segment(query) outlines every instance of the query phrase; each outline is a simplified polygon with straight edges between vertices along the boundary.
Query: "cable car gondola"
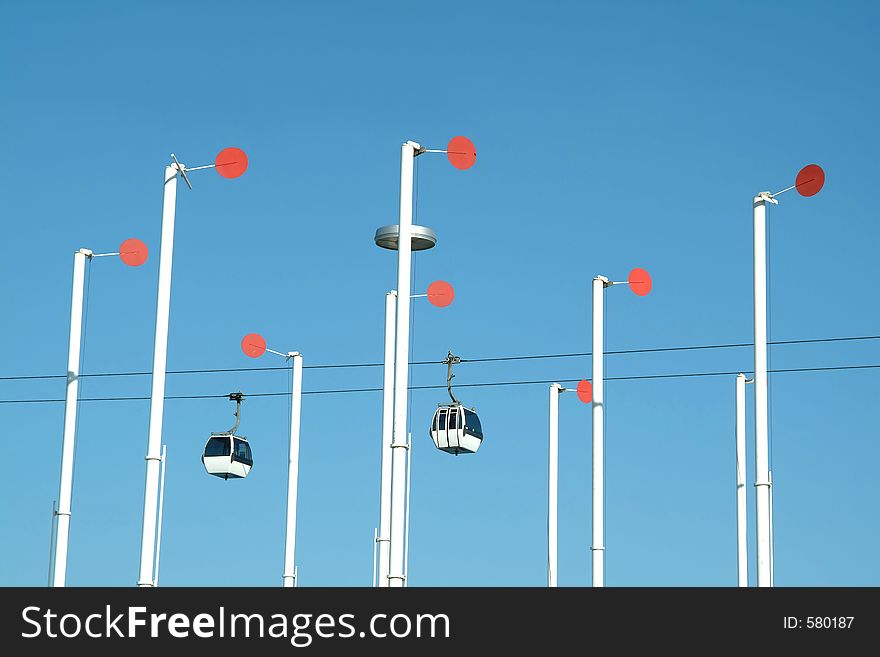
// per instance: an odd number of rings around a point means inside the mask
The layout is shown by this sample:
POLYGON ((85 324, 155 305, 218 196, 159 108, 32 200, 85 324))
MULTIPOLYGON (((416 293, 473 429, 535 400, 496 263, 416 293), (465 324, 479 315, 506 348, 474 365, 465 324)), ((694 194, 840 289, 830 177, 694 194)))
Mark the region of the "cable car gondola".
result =
POLYGON ((202 458, 206 471, 210 474, 227 480, 231 478, 245 478, 249 473, 253 465, 252 451, 246 437, 235 434, 240 422, 240 408, 244 395, 240 392, 229 394, 229 399, 236 402, 235 423, 232 428, 224 432, 212 433, 205 446, 202 458))
POLYGON ((445 404, 440 404, 434 414, 429 432, 436 447, 441 450, 455 455, 475 453, 482 443, 483 435, 480 420, 474 409, 465 407, 453 394, 451 385, 452 375, 452 366, 461 362, 460 358, 453 355, 450 350, 444 363, 448 364, 447 387, 453 403, 445 404))

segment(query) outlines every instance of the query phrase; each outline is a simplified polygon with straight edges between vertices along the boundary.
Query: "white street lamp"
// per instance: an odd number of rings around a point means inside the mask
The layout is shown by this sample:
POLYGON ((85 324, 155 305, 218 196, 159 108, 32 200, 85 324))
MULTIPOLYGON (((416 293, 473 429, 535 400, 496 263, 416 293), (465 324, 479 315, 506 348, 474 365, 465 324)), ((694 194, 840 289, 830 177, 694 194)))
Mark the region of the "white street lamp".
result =
MULTIPOLYGON (((556 382, 549 385, 549 411, 548 484, 548 587, 556 587, 558 579, 558 412, 559 396, 563 393, 572 391, 572 389, 565 388, 556 382)), ((585 403, 591 403, 591 386, 589 381, 583 380, 578 385, 576 391, 580 400, 585 403)))
POLYGON ((291 361, 292 373, 292 390, 288 463, 288 474, 283 577, 283 587, 295 587, 297 572, 295 560, 297 502, 300 436, 303 357, 299 352, 282 353, 267 348, 265 340, 259 334, 249 334, 242 339, 242 349, 246 355, 255 358, 267 351, 291 361))
POLYGON ((772 586, 772 558, 771 479, 769 467, 768 363, 767 304, 766 203, 778 204, 776 196, 796 188, 802 196, 813 196, 823 187, 825 178, 823 170, 818 165, 812 164, 805 167, 798 173, 795 184, 777 193, 761 192, 753 200, 754 305, 754 364, 756 495, 757 584, 760 588, 772 586))
POLYGON ((150 407, 150 420, 147 447, 144 504, 138 587, 150 587, 154 585, 154 560, 155 554, 161 454, 159 450, 161 443, 164 405, 173 248, 177 182, 178 175, 183 178, 188 187, 193 188, 186 173, 214 167, 220 175, 227 178, 234 178, 243 174, 248 165, 246 154, 238 148, 227 148, 219 153, 213 164, 189 168, 178 162, 174 154, 170 155, 173 162, 165 167, 156 321, 150 407))
POLYGON ((79 385, 86 263, 97 257, 118 255, 127 266, 139 266, 146 262, 148 250, 145 244, 139 240, 132 238, 123 242, 118 252, 97 254, 83 247, 74 253, 73 281, 72 290, 68 358, 61 468, 58 503, 55 513, 57 528, 54 552, 52 586, 65 587, 70 523, 79 385))
POLYGON ((604 384, 604 291, 606 287, 622 284, 627 284, 634 293, 640 296, 646 296, 650 291, 653 283, 647 271, 637 268, 631 271, 627 281, 613 282, 603 276, 597 276, 592 283, 593 324, 592 343, 592 543, 592 586, 597 587, 605 587, 604 558, 605 544, 604 535, 604 429, 605 407, 604 384))
MULTIPOLYGON (((394 412, 395 329, 397 301, 397 292, 393 290, 386 294, 383 387, 383 413, 382 420, 381 453, 380 507, 379 524, 374 539, 374 552, 378 552, 378 564, 374 564, 375 586, 389 587, 391 504, 392 443, 394 412)), ((453 302, 454 294, 453 287, 444 281, 434 281, 428 288, 427 293, 411 295, 411 298, 426 297, 435 306, 444 307, 453 302)), ((419 238, 414 232, 412 242, 415 250, 432 247, 436 240, 432 230, 419 226, 419 238), (433 236, 433 240, 427 240, 427 236, 433 236)), ((386 226, 377 232, 376 242, 383 240, 387 248, 396 248, 397 226, 386 226)), ((407 513, 409 509, 409 465, 407 465, 407 513)), ((411 459, 411 440, 407 456, 407 464, 411 459)), ((408 531, 409 523, 407 514, 406 525, 408 531)), ((408 533, 404 540, 408 545, 408 533)))
MULTIPOLYGON (((398 253, 397 297, 394 393, 394 416, 391 449, 391 492, 389 566, 388 580, 390 587, 399 588, 404 587, 405 575, 405 508, 407 467, 406 458, 407 443, 406 439, 409 348, 409 322, 411 283, 411 256, 418 233, 412 225, 413 197, 413 174, 414 158, 423 153, 445 152, 451 163, 459 169, 469 168, 475 162, 476 154, 470 141, 463 137, 455 137, 449 143, 447 150, 426 149, 416 142, 406 141, 401 148, 400 199, 396 246, 398 253)), ((389 232, 386 227, 378 230, 374 241, 382 248, 395 248, 381 241, 382 234, 389 232)), ((431 248, 436 242, 436 236, 429 228, 425 248, 431 248)))
POLYGON ((746 398, 745 385, 754 382, 741 373, 736 376, 735 393, 736 404, 735 417, 735 466, 737 525, 737 561, 738 587, 748 587, 747 528, 746 495, 745 478, 746 472, 746 398))

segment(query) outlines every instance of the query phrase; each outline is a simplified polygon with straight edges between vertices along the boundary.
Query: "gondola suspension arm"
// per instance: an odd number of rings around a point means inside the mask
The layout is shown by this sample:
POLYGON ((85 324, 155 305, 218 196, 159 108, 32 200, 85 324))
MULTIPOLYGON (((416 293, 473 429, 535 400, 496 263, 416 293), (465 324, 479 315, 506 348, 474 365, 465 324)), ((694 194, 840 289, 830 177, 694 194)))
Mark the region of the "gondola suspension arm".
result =
POLYGON ((460 404, 459 400, 455 396, 452 390, 451 382, 454 377, 452 370, 453 364, 459 364, 461 361, 460 357, 455 356, 451 351, 449 351, 447 357, 443 362, 448 365, 447 384, 448 392, 452 400, 456 404, 460 404))
POLYGON ((229 399, 236 402, 235 423, 233 427, 224 433, 231 435, 235 434, 240 424, 240 409, 241 403, 245 396, 241 391, 229 394, 229 399))

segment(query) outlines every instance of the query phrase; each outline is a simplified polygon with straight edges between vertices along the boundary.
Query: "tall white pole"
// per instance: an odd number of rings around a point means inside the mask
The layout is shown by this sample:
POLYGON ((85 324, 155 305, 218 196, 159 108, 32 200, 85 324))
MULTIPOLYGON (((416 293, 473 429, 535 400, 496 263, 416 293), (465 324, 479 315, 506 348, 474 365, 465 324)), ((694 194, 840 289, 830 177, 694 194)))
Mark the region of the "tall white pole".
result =
POLYGON ((404 551, 407 441, 406 443, 407 409, 409 326, 410 294, 412 202, 413 190, 413 165, 416 151, 420 146, 409 140, 401 146, 401 172, 398 250, 397 318, 395 364, 394 423, 392 447, 392 488, 389 579, 390 587, 402 588, 404 584, 404 551))
POLYGON ((557 568, 558 558, 558 448, 558 405, 562 387, 556 383, 552 383, 549 388, 549 461, 548 484, 548 587, 556 587, 558 572, 557 568))
POLYGON ((169 318, 175 213, 178 169, 173 166, 166 166, 165 170, 157 303, 149 429, 146 458, 146 473, 140 563, 138 586, 149 587, 153 585, 154 553, 156 539, 160 454, 163 418, 169 318))
POLYGON ((160 484, 158 508, 158 518, 156 548, 155 559, 155 568, 153 582, 154 587, 158 586, 162 532, 162 525, 164 505, 164 493, 167 464, 167 445, 162 445, 161 461, 160 484))
POLYGON ((372 571, 372 587, 375 588, 377 587, 377 562, 378 532, 378 528, 374 528, 373 558, 372 571))
POLYGON ((59 497, 58 501, 53 583, 54 587, 65 587, 71 504, 75 445, 75 439, 82 329, 85 270, 86 259, 92 256, 92 250, 81 249, 74 254, 73 280, 72 287, 66 393, 59 497))
POLYGON ((754 226, 754 371, 755 416, 756 510, 757 557, 757 585, 762 588, 771 586, 770 565, 770 498, 768 423, 767 327, 766 230, 766 200, 762 195, 754 198, 753 212, 754 226))
POLYGON ((302 386, 302 371, 303 363, 301 354, 292 351, 289 355, 293 361, 293 376, 290 427, 289 459, 284 564, 283 587, 296 587, 295 552, 298 474, 302 386))
POLYGON ((385 309, 385 330, 382 427, 381 446, 380 520, 377 540, 378 548, 378 587, 389 587, 389 575, 391 516, 392 441, 394 417, 394 385, 395 325, 397 302, 397 291, 391 291, 386 294, 385 309))
POLYGON ((774 533, 773 510, 773 495, 772 474, 772 470, 768 470, 768 480, 770 484, 769 503, 770 544, 770 585, 771 587, 775 586, 774 571, 774 558, 775 552, 774 533))
POLYGON ((597 276, 592 282, 593 327, 592 332, 592 496, 592 587, 604 587, 604 417, 605 413, 604 404, 604 288, 611 283, 604 276, 597 276))
POLYGON ((413 450, 412 447, 412 434, 409 432, 408 440, 409 450, 408 448, 407 469, 406 494, 406 511, 404 549, 404 586, 408 587, 409 583, 408 576, 408 565, 409 543, 410 523, 411 471, 411 463, 413 450))
POLYGON ((737 561, 738 587, 748 587, 747 522, 745 473, 746 465, 746 395, 745 388, 747 381, 744 374, 738 374, 736 378, 735 389, 736 408, 735 413, 735 467, 737 535, 737 561))

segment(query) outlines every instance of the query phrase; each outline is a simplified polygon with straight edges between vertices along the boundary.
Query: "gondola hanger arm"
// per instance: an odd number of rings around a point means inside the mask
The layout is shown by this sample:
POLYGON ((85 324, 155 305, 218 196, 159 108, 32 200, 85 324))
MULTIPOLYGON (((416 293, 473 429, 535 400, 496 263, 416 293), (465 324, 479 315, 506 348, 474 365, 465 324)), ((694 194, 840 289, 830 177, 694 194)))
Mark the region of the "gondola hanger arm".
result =
POLYGON ((451 382, 454 377, 452 370, 453 365, 461 363, 460 357, 456 356, 449 350, 447 357, 443 362, 447 365, 448 369, 447 378, 447 384, 448 392, 452 400, 456 404, 460 404, 459 400, 455 396, 452 390, 451 382))
POLYGON ((240 411, 241 403, 245 396, 240 390, 238 393, 229 393, 229 399, 236 402, 235 418, 236 418, 234 426, 225 433, 235 435, 236 432, 240 424, 240 411))

